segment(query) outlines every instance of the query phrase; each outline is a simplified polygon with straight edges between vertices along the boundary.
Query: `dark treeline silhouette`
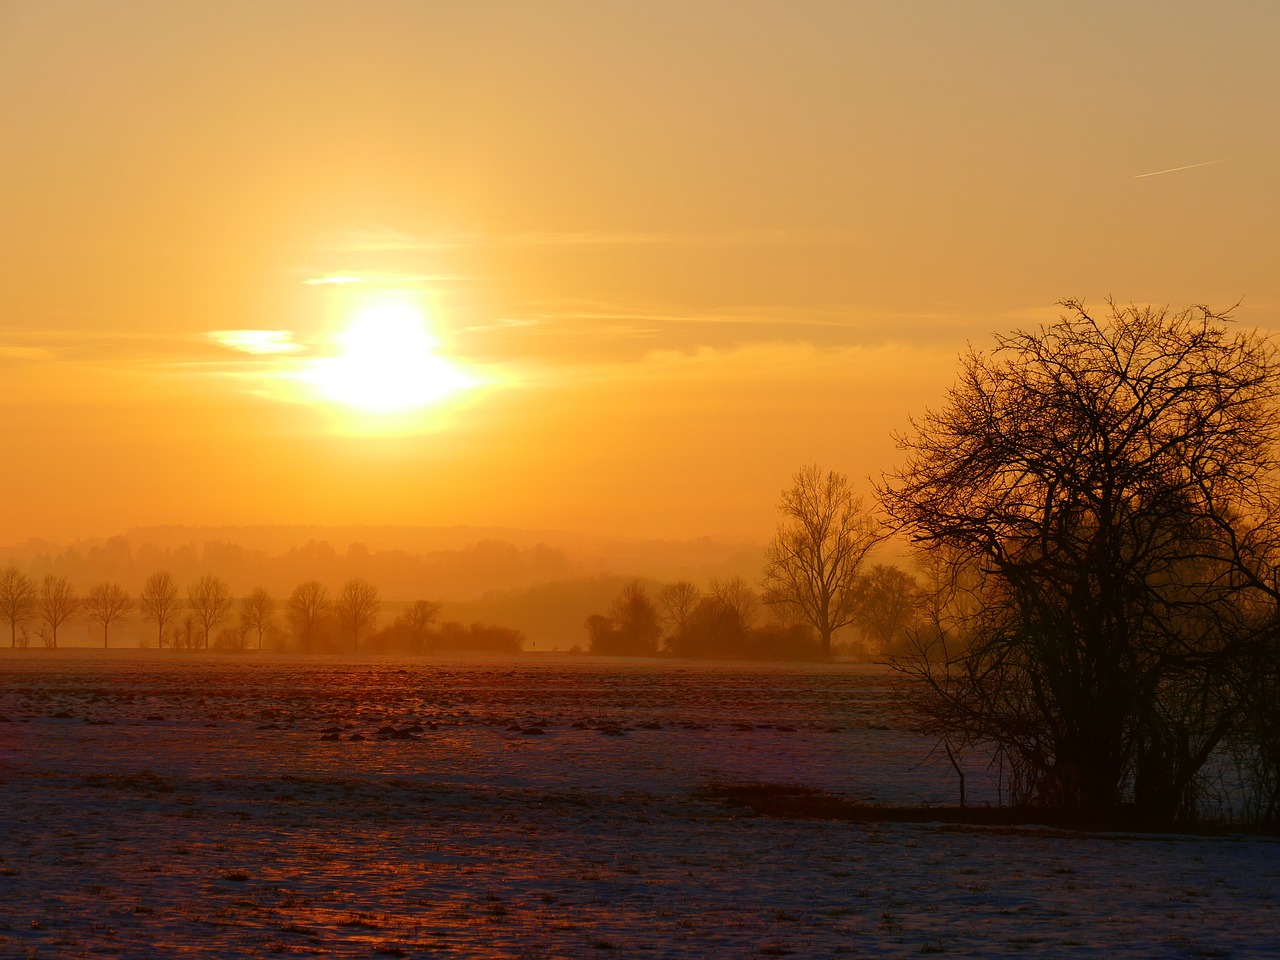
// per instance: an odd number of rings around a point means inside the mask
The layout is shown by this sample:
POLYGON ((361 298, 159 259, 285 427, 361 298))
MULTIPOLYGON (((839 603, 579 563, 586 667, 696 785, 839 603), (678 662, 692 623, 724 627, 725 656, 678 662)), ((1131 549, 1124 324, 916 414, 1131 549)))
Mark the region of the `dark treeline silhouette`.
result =
POLYGON ((845 641, 827 645, 797 604, 776 598, 771 602, 741 577, 710 581, 705 590, 687 581, 660 586, 634 580, 623 585, 604 614, 591 614, 584 623, 588 651, 595 654, 625 656, 666 656, 713 659, 824 660, 834 653, 868 660, 903 649, 921 610, 921 595, 917 579, 893 566, 877 565, 864 575, 853 570, 840 603, 849 610, 840 626, 857 633, 845 641))

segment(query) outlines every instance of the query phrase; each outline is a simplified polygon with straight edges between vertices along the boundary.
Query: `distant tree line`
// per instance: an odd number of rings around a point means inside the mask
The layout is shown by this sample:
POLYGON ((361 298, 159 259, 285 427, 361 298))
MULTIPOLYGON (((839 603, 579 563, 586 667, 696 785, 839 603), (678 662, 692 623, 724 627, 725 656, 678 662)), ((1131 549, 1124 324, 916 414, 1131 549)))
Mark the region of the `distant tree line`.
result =
MULTIPOLYGON (((318 580, 303 581, 280 603, 261 585, 237 602, 224 579, 205 573, 183 591, 168 571, 157 571, 148 576, 136 600, 114 581, 98 583, 80 596, 66 577, 48 573, 37 582, 12 565, 0 571, 0 614, 9 626, 11 647, 28 647, 34 639, 47 648, 58 648, 58 633, 72 617, 81 616, 102 628, 103 648, 110 647, 110 630, 136 608, 144 623, 152 627, 155 647, 196 650, 290 649, 306 652, 382 652, 423 653, 441 650, 486 650, 516 652, 525 640, 517 630, 483 624, 435 623, 441 605, 427 600, 414 600, 389 623, 378 627, 383 604, 377 588, 365 579, 352 578, 334 595, 318 580)), ((144 633, 142 646, 151 646, 144 633)))
POLYGON ((704 590, 687 580, 651 588, 637 578, 623 587, 606 613, 589 615, 585 624, 588 652, 622 656, 666 656, 713 659, 822 660, 837 655, 860 660, 876 660, 904 653, 917 626, 926 612, 925 591, 919 578, 893 565, 877 564, 857 578, 853 588, 854 606, 847 637, 825 649, 817 629, 797 616, 795 605, 768 602, 767 595, 739 577, 710 580, 704 590))

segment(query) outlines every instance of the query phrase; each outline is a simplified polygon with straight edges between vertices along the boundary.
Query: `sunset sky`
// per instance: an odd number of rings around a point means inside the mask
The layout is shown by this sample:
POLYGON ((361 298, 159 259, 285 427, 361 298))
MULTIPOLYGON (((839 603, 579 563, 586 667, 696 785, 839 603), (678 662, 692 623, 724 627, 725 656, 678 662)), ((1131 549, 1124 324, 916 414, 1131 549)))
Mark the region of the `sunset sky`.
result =
POLYGON ((1240 323, 1280 330, 1280 4, 940 2, 350 2, 0 0, 0 421, 3 425, 1 539, 102 537, 141 524, 474 524, 654 537, 766 538, 781 487, 807 461, 848 472, 862 486, 896 461, 892 432, 944 394, 966 342, 1055 317, 1062 297, 1237 308, 1240 323))

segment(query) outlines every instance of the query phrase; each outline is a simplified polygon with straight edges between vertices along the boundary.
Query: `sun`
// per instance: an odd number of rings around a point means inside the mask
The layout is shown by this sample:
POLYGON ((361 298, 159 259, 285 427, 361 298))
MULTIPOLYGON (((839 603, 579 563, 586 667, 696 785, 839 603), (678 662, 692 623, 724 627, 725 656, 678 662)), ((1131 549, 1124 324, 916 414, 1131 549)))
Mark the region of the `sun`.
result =
POLYGON ((307 376, 326 400, 368 413, 400 413, 430 406, 476 382, 439 354, 439 341, 430 331, 425 314, 414 304, 393 301, 371 304, 359 310, 348 325, 335 336, 336 355, 314 360, 307 376))

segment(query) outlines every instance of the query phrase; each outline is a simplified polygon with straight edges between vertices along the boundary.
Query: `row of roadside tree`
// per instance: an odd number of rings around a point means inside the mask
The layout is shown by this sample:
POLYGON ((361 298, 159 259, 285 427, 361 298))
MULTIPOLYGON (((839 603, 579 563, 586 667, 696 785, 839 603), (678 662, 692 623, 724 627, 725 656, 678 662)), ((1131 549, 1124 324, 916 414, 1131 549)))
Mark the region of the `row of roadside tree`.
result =
POLYGON ((101 627, 103 648, 110 646, 111 632, 135 609, 150 628, 141 645, 185 649, 289 648, 307 652, 350 651, 419 653, 435 649, 467 649, 520 650, 524 638, 517 631, 480 624, 436 623, 440 604, 420 598, 404 606, 390 623, 378 628, 383 602, 376 587, 365 579, 349 579, 334 595, 318 580, 303 581, 280 603, 261 585, 237 600, 225 580, 208 573, 182 590, 169 572, 157 571, 148 577, 136 599, 113 580, 96 584, 80 595, 66 577, 48 574, 37 582, 12 565, 0 571, 0 615, 9 628, 11 647, 28 647, 34 639, 45 647, 57 648, 59 630, 77 616, 101 627))

